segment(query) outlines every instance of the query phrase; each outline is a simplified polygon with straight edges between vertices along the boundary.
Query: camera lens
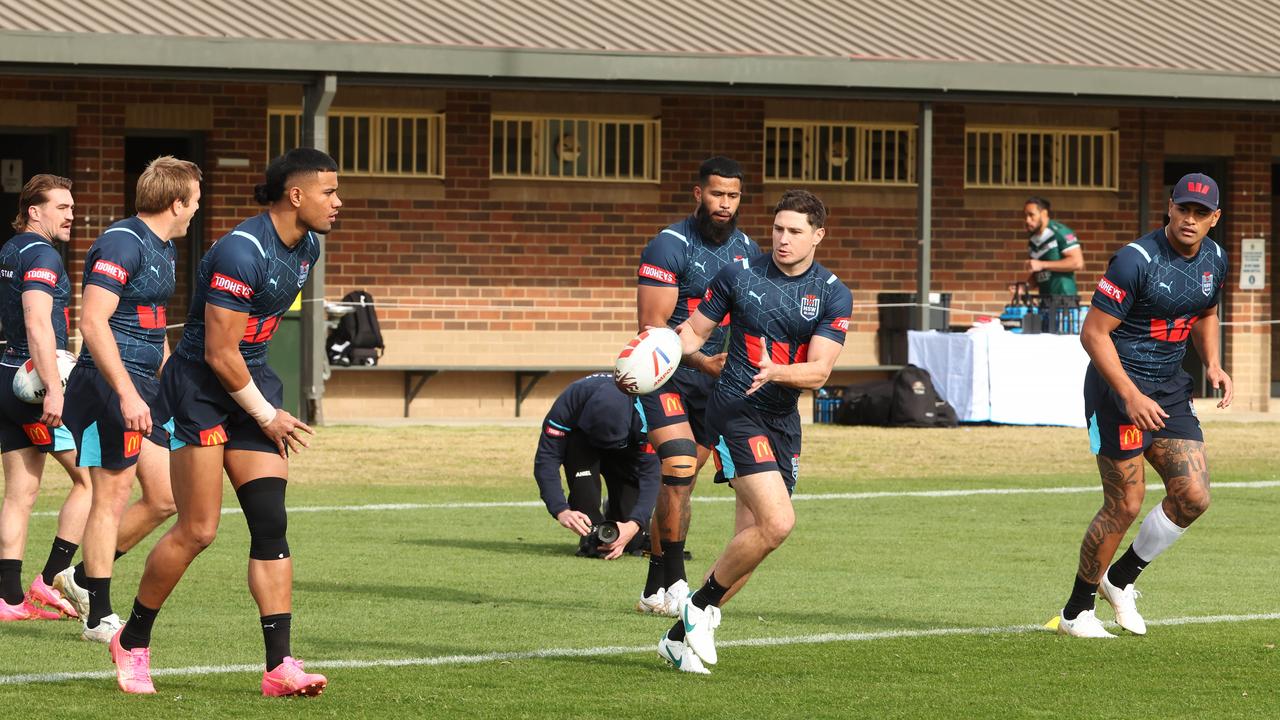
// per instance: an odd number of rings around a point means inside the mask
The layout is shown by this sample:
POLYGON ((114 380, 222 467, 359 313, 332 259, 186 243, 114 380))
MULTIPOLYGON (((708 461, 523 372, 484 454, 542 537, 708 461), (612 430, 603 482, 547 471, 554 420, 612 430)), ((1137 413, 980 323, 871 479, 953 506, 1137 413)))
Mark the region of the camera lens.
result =
POLYGON ((616 523, 607 522, 597 526, 595 532, 600 543, 603 544, 610 544, 616 541, 620 536, 620 532, 616 523))

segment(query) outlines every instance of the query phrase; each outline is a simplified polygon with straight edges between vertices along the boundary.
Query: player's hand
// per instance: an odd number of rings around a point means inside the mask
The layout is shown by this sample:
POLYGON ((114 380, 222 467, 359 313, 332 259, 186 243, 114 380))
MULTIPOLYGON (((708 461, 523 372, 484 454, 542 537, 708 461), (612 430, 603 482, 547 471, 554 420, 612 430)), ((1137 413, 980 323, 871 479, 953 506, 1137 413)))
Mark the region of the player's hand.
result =
POLYGON ((600 547, 605 553, 604 560, 612 560, 621 556, 628 544, 640 530, 639 526, 635 521, 630 520, 618 523, 619 534, 619 538, 612 543, 600 547))
POLYGON ((296 452, 309 447, 309 441, 306 434, 314 435, 314 430, 283 409, 277 409, 276 414, 269 424, 262 426, 263 433, 275 443, 281 457, 287 458, 286 450, 296 452))
POLYGON ((753 377, 752 382, 746 391, 746 395, 751 395, 776 377, 779 372, 778 366, 771 361, 768 357, 761 357, 757 365, 759 372, 753 377))
POLYGON ((592 525, 590 518, 586 514, 570 509, 565 509, 555 516, 557 521, 564 527, 574 532, 578 535, 584 537, 590 532, 592 525))
POLYGON ((139 432, 144 436, 150 435, 152 428, 152 419, 149 407, 139 394, 135 392, 129 397, 121 396, 120 401, 121 414, 125 421, 126 430, 139 432))
POLYGON ((60 388, 55 390, 51 389, 46 393, 42 405, 43 412, 40 421, 50 428, 55 428, 62 425, 62 419, 64 400, 64 396, 63 392, 60 388))
POLYGON ((1140 393, 1135 393, 1130 397, 1124 399, 1125 411, 1128 416, 1140 430, 1149 432, 1165 428, 1164 420, 1169 416, 1160 405, 1150 398, 1140 393))
POLYGON ((1026 263, 1026 270, 1031 273, 1038 273, 1044 269, 1044 262, 1036 259, 1029 259, 1026 263))
POLYGON ((721 374, 727 358, 727 353, 719 353, 712 356, 706 356, 702 364, 701 371, 714 378, 718 378, 721 374))
POLYGON ((1206 377, 1212 387, 1223 391, 1223 395, 1217 404, 1218 408, 1223 409, 1227 408, 1231 403, 1233 399, 1233 382, 1227 373, 1219 367, 1207 368, 1206 377))

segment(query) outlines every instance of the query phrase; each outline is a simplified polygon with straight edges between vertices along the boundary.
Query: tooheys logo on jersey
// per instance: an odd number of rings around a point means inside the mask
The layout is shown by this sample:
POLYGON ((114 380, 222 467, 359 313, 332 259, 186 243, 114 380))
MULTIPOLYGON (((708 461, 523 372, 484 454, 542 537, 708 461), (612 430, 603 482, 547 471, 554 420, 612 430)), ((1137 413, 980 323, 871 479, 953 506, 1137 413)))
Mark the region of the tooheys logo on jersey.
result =
POLYGON ((817 318, 819 309, 820 302, 817 296, 813 295, 805 295, 800 300, 800 314, 803 319, 811 321, 817 318))
POLYGON ((1101 293, 1119 303, 1122 303, 1127 293, 1122 289, 1116 286, 1104 276, 1100 278, 1097 288, 1101 293))
POLYGON ((50 286, 56 286, 58 279, 58 274, 51 270, 44 268, 34 268, 27 271, 24 277, 24 281, 35 281, 44 283, 50 286))
POLYGON ((92 268, 92 272, 104 275, 113 279, 122 284, 126 283, 128 279, 128 273, 120 266, 105 260, 97 260, 92 268))
POLYGON ((1212 295, 1213 289, 1213 276, 1212 272, 1205 272, 1202 274, 1201 289, 1203 294, 1207 297, 1212 295))
POLYGON ((247 284, 239 280, 224 275, 220 273, 214 273, 210 286, 212 289, 224 291, 231 295, 245 299, 249 299, 253 294, 252 288, 247 284))
POLYGON ((647 278, 667 284, 675 285, 677 282, 675 275, 669 271, 647 263, 643 263, 638 270, 638 276, 647 278))

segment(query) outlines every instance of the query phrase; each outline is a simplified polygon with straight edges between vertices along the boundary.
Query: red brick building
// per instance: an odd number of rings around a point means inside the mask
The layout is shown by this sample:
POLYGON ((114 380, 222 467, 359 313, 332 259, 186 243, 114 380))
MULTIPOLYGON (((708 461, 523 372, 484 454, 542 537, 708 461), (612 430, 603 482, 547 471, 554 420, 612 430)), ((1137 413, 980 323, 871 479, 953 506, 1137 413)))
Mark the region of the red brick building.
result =
MULTIPOLYGON (((692 210, 690 190, 699 161, 713 153, 734 156, 749 172, 740 225, 766 248, 770 205, 787 187, 809 186, 832 207, 829 233, 818 254, 854 291, 855 311, 839 380, 877 365, 877 294, 918 289, 923 236, 928 238, 928 290, 951 294, 953 325, 1000 311, 1026 257, 1019 211, 1026 195, 1045 195, 1082 240, 1087 268, 1077 279, 1086 296, 1112 251, 1161 222, 1170 181, 1189 169, 1205 170, 1223 184, 1225 221, 1213 235, 1231 254, 1223 347, 1241 409, 1266 410, 1280 370, 1280 348, 1269 322, 1277 299, 1275 230, 1280 121, 1275 94, 1280 58, 1268 40, 1266 17, 1232 21, 1232 41, 1188 58, 1137 31, 1117 37, 1060 9, 1048 9, 1074 43, 1045 52, 1022 46, 1017 8, 977 24, 939 11, 908 26, 865 26, 844 17, 843 4, 815 4, 802 26, 831 28, 816 46, 776 50, 768 12, 742 8, 742 22, 705 47, 684 18, 616 17, 607 26, 582 19, 595 4, 544 1, 542 14, 496 22, 507 11, 497 2, 430 18, 355 2, 324 22, 237 33, 224 16, 196 16, 179 33, 155 20, 163 10, 120 5, 120 24, 87 15, 50 27, 14 18, 0 35, 0 168, 23 175, 48 169, 72 176, 77 204, 72 273, 97 233, 127 212, 140 164, 165 151, 188 156, 207 171, 199 231, 179 252, 187 261, 252 211, 251 189, 271 153, 304 140, 313 108, 330 150, 343 166, 341 224, 327 240, 320 295, 331 300, 360 287, 378 299, 388 350, 382 364, 418 370, 335 371, 322 388, 326 420, 400 416, 406 393, 418 386, 412 417, 511 417, 524 390, 523 415, 540 415, 562 387, 589 367, 605 367, 634 328, 634 270, 640 249, 657 230, 692 210), (1241 240, 1257 238, 1267 251, 1256 289, 1241 288, 1241 240)), ((171 318, 185 311, 191 264, 181 264, 171 318)), ((1140 28, 1144 18, 1124 16, 1113 21, 1140 28)), ((6 181, 0 204, 17 198, 6 181)))

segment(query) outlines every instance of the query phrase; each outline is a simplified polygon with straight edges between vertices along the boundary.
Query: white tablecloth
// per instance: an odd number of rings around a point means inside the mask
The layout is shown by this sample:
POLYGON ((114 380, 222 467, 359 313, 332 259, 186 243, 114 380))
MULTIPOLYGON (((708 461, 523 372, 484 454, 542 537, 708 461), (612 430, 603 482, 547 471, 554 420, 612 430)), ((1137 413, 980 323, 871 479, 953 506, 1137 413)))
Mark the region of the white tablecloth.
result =
POLYGON ((909 331, 909 362, 929 371, 939 392, 956 410, 961 421, 1084 427, 1083 382, 1089 360, 1076 335, 1024 335, 1006 332, 951 333, 909 331))

